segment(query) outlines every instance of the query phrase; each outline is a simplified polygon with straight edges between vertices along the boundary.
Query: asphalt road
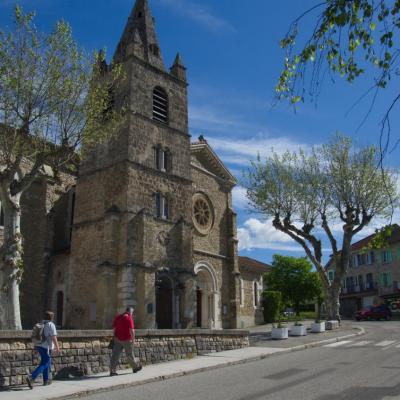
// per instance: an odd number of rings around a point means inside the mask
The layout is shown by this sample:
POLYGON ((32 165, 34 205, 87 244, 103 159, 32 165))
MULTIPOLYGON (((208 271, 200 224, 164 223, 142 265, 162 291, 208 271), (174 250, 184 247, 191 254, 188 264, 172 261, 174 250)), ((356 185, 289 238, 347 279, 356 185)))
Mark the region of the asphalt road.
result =
POLYGON ((226 400, 257 400, 261 399, 286 400, 379 400, 400 399, 400 322, 371 322, 356 323, 366 329, 367 334, 362 336, 318 348, 285 354, 259 361, 220 369, 150 384, 84 397, 88 400, 193 400, 226 400))

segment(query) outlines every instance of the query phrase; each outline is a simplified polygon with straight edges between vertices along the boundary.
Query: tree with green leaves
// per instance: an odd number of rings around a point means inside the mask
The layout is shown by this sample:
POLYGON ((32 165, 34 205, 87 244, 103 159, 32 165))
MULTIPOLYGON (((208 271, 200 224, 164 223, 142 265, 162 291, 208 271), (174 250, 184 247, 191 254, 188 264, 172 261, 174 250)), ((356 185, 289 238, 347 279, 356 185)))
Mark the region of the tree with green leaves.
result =
POLYGON ((289 304, 294 306, 297 315, 299 315, 300 305, 310 301, 314 301, 321 297, 322 287, 319 275, 314 271, 312 271, 312 264, 305 258, 298 258, 278 255, 274 255, 273 258, 272 268, 263 276, 269 291, 270 290, 281 292, 284 304, 289 304))
POLYGON ((302 151, 296 152, 287 152, 282 155, 274 153, 265 160, 257 159, 245 175, 245 185, 247 189, 247 195, 254 210, 267 218, 272 218, 272 223, 275 228, 289 236, 303 248, 307 256, 318 272, 323 288, 328 319, 339 319, 339 297, 341 289, 341 282, 349 265, 351 241, 359 233, 377 216, 387 217, 390 213, 393 204, 398 205, 398 196, 395 177, 389 170, 376 168, 379 152, 375 147, 355 148, 352 144, 351 139, 337 135, 328 144, 316 147, 308 154, 302 151), (336 267, 334 280, 330 283, 323 264, 322 235, 330 242, 333 260, 336 267), (335 233, 340 228, 340 242, 335 233))
POLYGON ((370 86, 362 98, 371 95, 371 107, 367 110, 366 117, 371 110, 380 91, 394 85, 396 92, 393 98, 391 98, 381 124, 381 159, 389 149, 390 139, 390 116, 400 99, 400 93, 397 88, 399 82, 400 66, 400 50, 398 40, 400 36, 400 0, 324 0, 317 3, 293 21, 280 46, 286 50, 284 67, 276 87, 278 99, 288 99, 293 105, 310 97, 314 102, 319 95, 324 78, 338 75, 351 83, 361 76, 366 75, 370 81, 370 86), (306 22, 307 18, 313 19, 313 23, 306 22), (303 22, 306 26, 303 31, 301 26, 303 22), (302 42, 303 33, 307 38, 302 42))
POLYGON ((77 152, 87 151, 108 138, 115 132, 123 121, 123 106, 113 107, 112 96, 122 78, 121 68, 114 66, 104 74, 104 55, 101 51, 93 57, 87 56, 74 42, 70 27, 65 21, 58 22, 50 34, 39 33, 34 24, 34 13, 25 14, 20 7, 16 7, 14 25, 8 32, 0 31, 0 199, 4 212, 4 240, 0 256, 0 329, 21 329, 19 298, 19 286, 23 271, 23 242, 20 228, 21 208, 20 202, 21 196, 37 178, 50 169, 56 179, 60 170, 71 166, 77 158, 77 152))

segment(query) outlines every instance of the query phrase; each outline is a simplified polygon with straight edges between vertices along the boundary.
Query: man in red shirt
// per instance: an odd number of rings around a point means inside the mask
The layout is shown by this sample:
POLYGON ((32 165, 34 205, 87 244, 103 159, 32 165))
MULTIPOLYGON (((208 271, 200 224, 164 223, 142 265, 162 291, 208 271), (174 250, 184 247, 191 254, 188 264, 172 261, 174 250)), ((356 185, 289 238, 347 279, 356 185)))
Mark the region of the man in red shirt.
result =
POLYGON ((128 307, 124 313, 116 316, 113 322, 114 336, 114 342, 111 359, 110 368, 110 376, 114 376, 118 375, 116 371, 117 366, 121 352, 124 350, 129 363, 133 370, 133 374, 139 371, 143 368, 134 356, 134 351, 135 331, 133 317, 133 313, 134 309, 132 307, 128 307))

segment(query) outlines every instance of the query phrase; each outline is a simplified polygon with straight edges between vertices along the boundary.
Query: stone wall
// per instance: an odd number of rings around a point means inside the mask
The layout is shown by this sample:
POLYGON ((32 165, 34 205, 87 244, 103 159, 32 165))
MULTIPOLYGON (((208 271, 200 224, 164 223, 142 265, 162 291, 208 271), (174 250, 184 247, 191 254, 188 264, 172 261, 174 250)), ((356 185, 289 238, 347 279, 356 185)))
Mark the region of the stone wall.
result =
MULTIPOLYGON (((145 365, 168 361, 193 358, 198 355, 247 347, 249 344, 247 331, 233 330, 220 331, 204 330, 136 330, 136 336, 135 356, 141 359, 141 364, 145 365)), ((109 371, 109 361, 111 351, 107 348, 112 334, 112 331, 59 331, 58 339, 60 344, 61 352, 54 357, 52 371, 53 376, 69 367, 77 367, 89 375, 109 371)), ((38 356, 33 350, 33 345, 30 339, 30 331, 0 331, 0 388, 9 386, 22 384, 27 374, 32 372, 39 362, 38 356)), ((126 367, 126 359, 122 357, 120 367, 126 367)))

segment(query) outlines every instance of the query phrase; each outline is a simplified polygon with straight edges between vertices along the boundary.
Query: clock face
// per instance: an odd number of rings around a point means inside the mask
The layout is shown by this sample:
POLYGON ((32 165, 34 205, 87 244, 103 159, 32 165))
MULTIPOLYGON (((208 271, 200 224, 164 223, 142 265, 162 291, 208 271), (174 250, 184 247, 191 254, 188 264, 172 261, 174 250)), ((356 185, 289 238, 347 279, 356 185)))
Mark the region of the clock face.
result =
POLYGON ((198 232, 204 235, 208 234, 212 227, 214 222, 214 215, 212 205, 208 198, 204 194, 200 193, 196 193, 193 198, 193 219, 194 225, 198 232))

